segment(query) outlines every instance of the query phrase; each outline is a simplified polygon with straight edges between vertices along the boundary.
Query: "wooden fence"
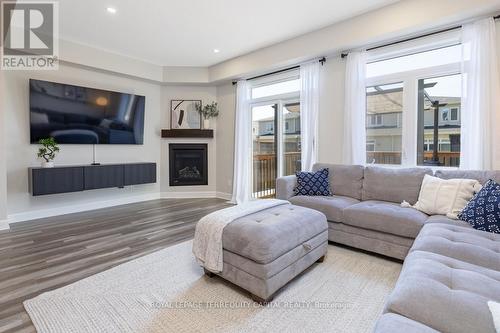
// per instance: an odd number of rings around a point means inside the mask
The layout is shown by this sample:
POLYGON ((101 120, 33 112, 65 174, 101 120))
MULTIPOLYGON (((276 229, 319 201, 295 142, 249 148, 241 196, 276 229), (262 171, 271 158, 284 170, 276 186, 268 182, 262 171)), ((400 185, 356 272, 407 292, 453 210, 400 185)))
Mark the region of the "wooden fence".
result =
MULTIPOLYGON (((276 154, 259 154, 254 156, 253 161, 253 196, 256 198, 269 198, 275 196, 275 190, 277 174, 276 154)), ((294 174, 296 170, 300 170, 300 152, 290 152, 284 154, 284 175, 294 174)))
MULTIPOLYGON (((367 164, 370 164, 374 162, 377 164, 401 164, 401 152, 367 152, 367 164)), ((438 152, 439 166, 452 167, 458 167, 460 160, 460 152, 438 152)), ((424 152, 424 161, 431 161, 433 156, 433 152, 424 152)))

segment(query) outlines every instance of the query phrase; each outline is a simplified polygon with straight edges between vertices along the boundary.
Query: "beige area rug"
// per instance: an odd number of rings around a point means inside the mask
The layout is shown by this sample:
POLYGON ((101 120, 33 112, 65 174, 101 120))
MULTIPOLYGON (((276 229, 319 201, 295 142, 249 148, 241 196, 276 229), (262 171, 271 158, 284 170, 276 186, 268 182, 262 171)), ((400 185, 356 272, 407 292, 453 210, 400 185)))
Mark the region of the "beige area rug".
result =
POLYGON ((273 302, 265 306, 252 302, 245 292, 217 277, 211 279, 203 275, 203 271, 195 262, 191 252, 191 240, 134 260, 59 289, 45 293, 23 303, 38 332, 234 332, 370 332, 381 313, 386 298, 394 286, 401 268, 401 264, 363 253, 330 245, 326 261, 313 266, 290 283, 276 296, 273 302))

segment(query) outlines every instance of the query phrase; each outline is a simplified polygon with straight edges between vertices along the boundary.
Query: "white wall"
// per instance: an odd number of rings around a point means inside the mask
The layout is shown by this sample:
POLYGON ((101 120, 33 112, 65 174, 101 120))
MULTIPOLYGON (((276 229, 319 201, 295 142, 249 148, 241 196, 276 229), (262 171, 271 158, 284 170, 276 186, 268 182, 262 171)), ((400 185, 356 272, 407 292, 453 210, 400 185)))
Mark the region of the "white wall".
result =
POLYGON ((318 136, 319 134, 318 155, 318 160, 327 163, 342 163, 343 126, 344 92, 345 60, 338 57, 329 59, 321 69, 320 74, 320 100, 319 123, 318 136))
MULTIPOLYGON (((6 164, 6 153, 5 130, 5 111, 2 104, 0 102, 0 230, 7 227, 6 218, 7 220, 7 187, 6 164)), ((5 84, 3 71, 0 71, 0 101, 4 100, 3 87, 5 84)))
MULTIPOLYGON (((117 204, 162 197, 181 197, 214 196, 216 192, 217 160, 216 139, 164 139, 160 138, 161 128, 170 128, 170 99, 201 99, 204 104, 217 101, 216 86, 164 86, 148 81, 70 64, 60 64, 59 71, 16 71, 4 72, 7 83, 1 91, 8 97, 2 100, 2 115, 8 125, 3 132, 6 149, 0 150, 0 154, 5 152, 6 158, 0 158, 0 214, 8 215, 10 222, 27 219, 117 204), (142 162, 157 162, 158 183, 127 187, 123 189, 105 189, 55 195, 32 197, 28 189, 28 167, 41 165, 36 156, 38 146, 29 144, 29 78, 39 79, 144 95, 146 99, 144 145, 96 145, 98 163, 142 162), (192 186, 170 187, 168 183, 168 146, 170 142, 194 143, 207 143, 209 151, 209 167, 208 186, 192 186), (5 174, 7 197, 2 189, 2 178, 5 174), (6 171, 1 172, 6 160, 6 171), (1 211, 6 206, 6 213, 1 211)), ((92 145, 61 145, 61 151, 54 162, 59 165, 88 164, 92 162, 92 145)), ((212 119, 210 127, 215 128, 216 122, 212 119)))
POLYGON ((228 83, 223 85, 217 86, 217 100, 219 105, 220 111, 219 117, 217 119, 217 124, 218 130, 216 131, 217 147, 217 192, 222 196, 226 197, 232 192, 233 168, 234 146, 235 141, 234 138, 235 104, 236 106, 235 93, 236 86, 232 85, 232 83, 228 83))
MULTIPOLYGON (((52 209, 65 209, 73 205, 86 205, 111 200, 123 200, 138 196, 149 198, 155 195, 159 196, 160 183, 128 187, 121 189, 106 189, 75 193, 34 197, 28 192, 28 166, 40 166, 40 161, 36 158, 37 145, 30 145, 29 124, 29 78, 53 81, 137 94, 146 96, 144 140, 144 145, 97 145, 97 161, 103 163, 140 162, 144 161, 157 163, 158 171, 160 171, 160 149, 161 89, 158 85, 90 70, 78 68, 61 64, 58 71, 5 71, 5 79, 3 107, 7 124, 5 133, 7 169, 8 213, 14 220, 20 216, 16 214, 42 210, 41 215, 52 209)), ((75 164, 90 164, 92 160, 92 145, 61 145, 61 151, 55 160, 56 164, 62 165, 75 164)))
MULTIPOLYGON (((216 170, 217 162, 216 143, 217 139, 193 139, 170 138, 168 139, 162 139, 161 144, 161 192, 164 197, 175 197, 192 196, 192 192, 196 196, 214 196, 216 189, 216 170), (209 171, 208 180, 208 186, 169 186, 168 171, 169 162, 168 147, 169 143, 208 143, 208 167, 209 171)), ((177 99, 187 99, 202 100, 203 105, 210 103, 217 100, 216 91, 216 87, 202 86, 166 86, 162 88, 162 99, 161 122, 163 128, 170 128, 170 101, 177 99)), ((216 128, 216 121, 211 118, 210 128, 216 128)))
MULTIPOLYGON (((496 170, 500 170, 500 105, 497 105, 497 111, 498 109, 494 131, 497 136, 495 142, 494 149, 497 149, 494 153, 495 158, 494 167, 496 170)), ((500 21, 497 19, 496 26, 497 48, 498 65, 499 77, 500 75, 500 21)), ((498 91, 496 96, 500 96, 500 91, 498 91)), ((500 90, 500 87, 497 88, 500 90)))

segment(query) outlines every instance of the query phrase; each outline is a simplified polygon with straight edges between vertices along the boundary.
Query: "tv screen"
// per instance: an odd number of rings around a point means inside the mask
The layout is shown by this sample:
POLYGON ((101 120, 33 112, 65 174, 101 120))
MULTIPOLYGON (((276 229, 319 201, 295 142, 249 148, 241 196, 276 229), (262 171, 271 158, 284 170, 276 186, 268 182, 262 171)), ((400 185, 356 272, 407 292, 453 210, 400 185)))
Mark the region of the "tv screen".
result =
POLYGON ((30 79, 30 131, 31 143, 36 143, 43 138, 53 137, 58 144, 143 144, 145 97, 141 96, 64 84, 30 79))

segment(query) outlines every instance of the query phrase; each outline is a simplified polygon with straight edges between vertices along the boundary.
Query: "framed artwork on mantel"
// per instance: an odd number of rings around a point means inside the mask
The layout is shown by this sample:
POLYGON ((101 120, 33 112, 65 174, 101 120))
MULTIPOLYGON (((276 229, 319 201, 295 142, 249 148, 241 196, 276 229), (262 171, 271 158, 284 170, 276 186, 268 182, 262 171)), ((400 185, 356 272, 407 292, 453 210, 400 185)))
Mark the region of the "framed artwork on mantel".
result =
POLYGON ((171 129, 201 129, 201 114, 197 110, 201 107, 202 101, 200 100, 171 100, 171 129))

